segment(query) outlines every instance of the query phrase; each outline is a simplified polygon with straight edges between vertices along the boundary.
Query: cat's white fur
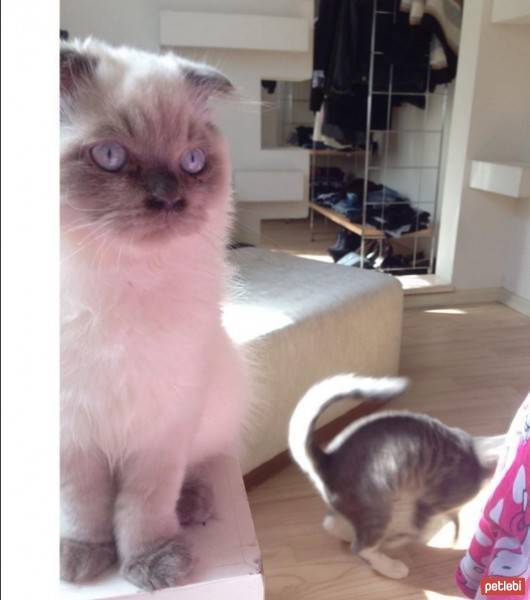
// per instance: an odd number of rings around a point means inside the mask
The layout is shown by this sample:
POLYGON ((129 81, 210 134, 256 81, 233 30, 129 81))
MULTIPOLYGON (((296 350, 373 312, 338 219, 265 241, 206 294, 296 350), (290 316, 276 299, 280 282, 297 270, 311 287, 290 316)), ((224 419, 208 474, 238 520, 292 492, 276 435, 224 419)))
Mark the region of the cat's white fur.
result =
MULTIPOLYGON (((231 201, 230 182, 227 174, 201 226, 193 232, 143 244, 132 243, 124 236, 98 238, 90 227, 78 224, 84 213, 70 211, 68 195, 63 193, 61 323, 62 389, 61 402, 62 538, 100 544, 115 539, 120 559, 126 563, 158 540, 175 539, 180 532, 175 507, 186 471, 208 457, 227 449, 236 437, 249 392, 244 362, 221 325, 220 308, 228 276, 225 253, 231 201)), ((127 49, 112 49, 92 41, 80 47, 100 57, 99 85, 109 89, 108 99, 118 104, 141 92, 145 74, 149 72, 150 86, 167 85, 168 71, 178 72, 178 59, 151 55, 127 49)), ((79 127, 65 126, 62 151, 67 153, 78 136, 86 135, 91 125, 88 120, 79 127)), ((228 161, 225 148, 222 159, 228 161)))

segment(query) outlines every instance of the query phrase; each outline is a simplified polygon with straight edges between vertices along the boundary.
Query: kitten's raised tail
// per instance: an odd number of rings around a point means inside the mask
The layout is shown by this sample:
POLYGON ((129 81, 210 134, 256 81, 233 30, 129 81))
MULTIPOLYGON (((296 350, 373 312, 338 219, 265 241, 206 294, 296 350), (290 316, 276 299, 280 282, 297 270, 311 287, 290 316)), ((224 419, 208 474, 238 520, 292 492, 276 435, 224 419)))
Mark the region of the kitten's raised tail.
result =
POLYGON ((367 400, 382 400, 391 398, 403 392, 408 384, 407 379, 398 377, 375 378, 358 376, 351 374, 341 374, 327 379, 311 387, 300 401, 294 411, 289 424, 289 446, 294 459, 303 471, 307 473, 321 491, 321 482, 318 473, 325 460, 326 455, 314 438, 314 431, 317 420, 323 411, 333 403, 346 398, 350 398, 359 404, 367 400))
POLYGON ((475 437, 474 440, 475 449, 480 461, 488 475, 493 476, 500 458, 505 449, 506 435, 498 435, 496 436, 489 436, 475 437))

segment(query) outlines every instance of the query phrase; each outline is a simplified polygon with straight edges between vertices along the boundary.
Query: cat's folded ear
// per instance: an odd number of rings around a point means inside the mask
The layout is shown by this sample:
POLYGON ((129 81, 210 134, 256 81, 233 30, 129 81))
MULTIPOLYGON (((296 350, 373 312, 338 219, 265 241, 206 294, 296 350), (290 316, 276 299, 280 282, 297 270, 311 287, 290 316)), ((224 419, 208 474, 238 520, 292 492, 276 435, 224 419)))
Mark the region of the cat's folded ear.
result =
POLYGON ((199 96, 208 99, 212 96, 225 97, 235 94, 235 88, 228 78, 218 70, 207 65, 195 63, 188 63, 187 61, 183 67, 183 71, 185 79, 188 83, 199 96))
POLYGON ((72 43, 62 42, 60 49, 60 87, 61 97, 76 95, 75 92, 90 82, 94 74, 98 59, 85 51, 77 45, 72 43))

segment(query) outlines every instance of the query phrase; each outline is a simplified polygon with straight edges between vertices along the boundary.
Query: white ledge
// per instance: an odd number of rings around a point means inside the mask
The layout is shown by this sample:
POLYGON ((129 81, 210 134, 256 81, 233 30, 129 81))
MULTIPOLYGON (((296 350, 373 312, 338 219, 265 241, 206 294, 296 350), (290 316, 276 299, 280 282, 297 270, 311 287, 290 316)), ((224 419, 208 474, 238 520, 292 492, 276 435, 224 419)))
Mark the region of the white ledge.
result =
POLYGON ((218 14, 194 12, 160 11, 160 42, 162 46, 235 49, 246 50, 309 52, 309 22, 303 18, 266 16, 242 14, 218 14))
POLYGON ((419 275, 411 275, 395 276, 400 282, 406 296, 411 295, 431 294, 451 292, 454 291, 454 287, 448 282, 433 274, 419 275))
POLYGON ((523 163, 501 163, 495 162, 474 160, 471 164, 470 187, 476 189, 516 198, 530 198, 530 165, 523 163))

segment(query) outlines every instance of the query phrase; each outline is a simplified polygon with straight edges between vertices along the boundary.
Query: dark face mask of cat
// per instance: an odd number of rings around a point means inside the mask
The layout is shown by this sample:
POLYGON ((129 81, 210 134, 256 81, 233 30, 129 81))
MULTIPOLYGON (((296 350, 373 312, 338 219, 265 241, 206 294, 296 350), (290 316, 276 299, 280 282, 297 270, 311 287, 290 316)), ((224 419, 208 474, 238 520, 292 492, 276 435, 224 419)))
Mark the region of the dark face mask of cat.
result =
POLYGON ((157 79, 155 71, 147 86, 141 86, 113 108, 97 80, 95 70, 97 63, 69 69, 69 88, 63 91, 68 100, 62 119, 70 139, 61 159, 61 181, 63 205, 63 222, 81 228, 97 228, 133 241, 163 238, 174 235, 191 233, 198 230, 207 217, 208 210, 225 201, 229 193, 228 159, 218 131, 194 105, 194 88, 201 90, 212 83, 211 79, 198 77, 197 72, 181 68, 174 81, 168 82, 167 77, 157 79), (95 119, 91 135, 80 136, 76 131, 78 116, 98 114, 98 102, 102 104, 103 119, 95 119), (74 88, 75 73, 83 74, 74 88))
POLYGON ((183 233, 195 231, 202 221, 208 208, 217 203, 222 193, 223 172, 220 158, 212 152, 212 143, 204 144, 205 149, 197 146, 182 150, 175 161, 157 162, 141 157, 123 143, 113 140, 102 140, 82 148, 76 157, 63 159, 62 180, 66 198, 66 207, 88 224, 107 226, 117 233, 143 238, 170 233, 183 233))

